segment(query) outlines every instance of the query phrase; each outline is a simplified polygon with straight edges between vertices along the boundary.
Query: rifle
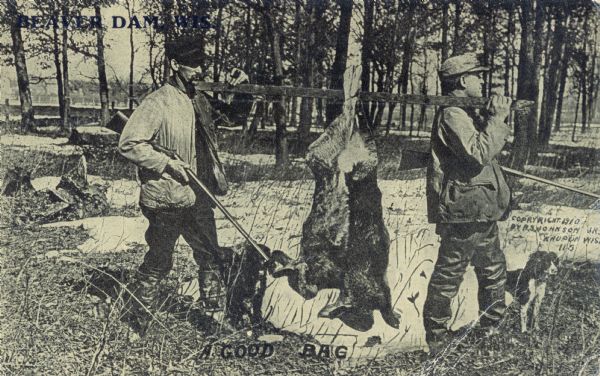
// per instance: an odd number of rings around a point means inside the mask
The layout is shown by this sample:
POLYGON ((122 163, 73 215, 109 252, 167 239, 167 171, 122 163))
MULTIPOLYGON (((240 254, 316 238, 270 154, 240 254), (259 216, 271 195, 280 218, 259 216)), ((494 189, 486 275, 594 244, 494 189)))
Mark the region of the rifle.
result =
MULTIPOLYGON (((505 173, 535 181, 552 186, 591 197, 596 199, 600 199, 600 194, 590 192, 573 187, 533 175, 529 174, 504 166, 499 166, 505 173)), ((425 158, 418 158, 424 162, 431 155, 427 152, 417 150, 407 149, 402 152, 408 152, 423 155, 425 158)))
POLYGON ((509 174, 543 183, 549 185, 584 195, 588 196, 593 198, 600 199, 600 194, 593 193, 563 184, 559 183, 546 179, 506 167, 500 166, 503 171, 509 174))
MULTIPOLYGON (((225 207, 218 199, 198 177, 190 168, 185 168, 188 175, 192 180, 207 196, 219 209, 238 231, 251 245, 266 262, 270 262, 271 258, 245 230, 229 212, 225 207)), ((171 159, 175 159, 183 162, 182 158, 174 151, 153 143, 152 145, 154 149, 169 156, 171 159)))

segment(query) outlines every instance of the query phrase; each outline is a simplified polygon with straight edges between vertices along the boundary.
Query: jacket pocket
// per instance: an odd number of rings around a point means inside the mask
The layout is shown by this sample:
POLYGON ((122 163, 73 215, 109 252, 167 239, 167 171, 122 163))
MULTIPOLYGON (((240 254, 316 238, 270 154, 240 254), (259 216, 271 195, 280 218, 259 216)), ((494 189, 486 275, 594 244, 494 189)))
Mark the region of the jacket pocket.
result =
POLYGON ((140 203, 147 207, 159 209, 180 208, 193 206, 196 200, 196 196, 190 185, 183 185, 172 179, 163 177, 163 178, 156 180, 149 180, 142 185, 140 200, 140 203))
POLYGON ((442 190, 441 199, 442 208, 447 221, 470 222, 487 221, 496 220, 497 204, 497 191, 494 183, 482 180, 477 182, 464 183, 459 181, 450 180, 446 182, 442 190))

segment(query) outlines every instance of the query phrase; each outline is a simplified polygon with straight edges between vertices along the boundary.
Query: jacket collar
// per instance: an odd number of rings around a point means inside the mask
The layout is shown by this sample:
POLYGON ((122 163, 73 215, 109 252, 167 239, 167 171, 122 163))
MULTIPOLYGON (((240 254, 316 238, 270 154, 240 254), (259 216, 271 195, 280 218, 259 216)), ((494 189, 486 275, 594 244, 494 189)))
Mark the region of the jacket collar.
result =
POLYGON ((175 73, 167 79, 167 83, 175 87, 187 95, 191 99, 195 98, 196 92, 194 85, 189 82, 184 81, 182 77, 181 78, 179 74, 175 73))

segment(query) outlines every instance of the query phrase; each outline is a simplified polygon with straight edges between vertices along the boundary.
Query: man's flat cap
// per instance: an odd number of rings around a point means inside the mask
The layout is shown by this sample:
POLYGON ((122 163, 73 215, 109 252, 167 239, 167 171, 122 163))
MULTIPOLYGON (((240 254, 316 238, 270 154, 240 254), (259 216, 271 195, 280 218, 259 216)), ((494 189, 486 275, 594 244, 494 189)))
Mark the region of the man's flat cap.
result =
POLYGON ((468 54, 459 55, 451 57, 444 61, 441 66, 439 72, 440 77, 444 78, 456 76, 461 74, 475 72, 488 71, 490 68, 481 64, 477 57, 476 53, 466 53, 468 54))
POLYGON ((168 59, 175 59, 178 63, 189 66, 195 66, 199 64, 204 57, 203 43, 199 35, 191 34, 184 34, 179 36, 175 36, 167 40, 165 47, 165 54, 168 59))

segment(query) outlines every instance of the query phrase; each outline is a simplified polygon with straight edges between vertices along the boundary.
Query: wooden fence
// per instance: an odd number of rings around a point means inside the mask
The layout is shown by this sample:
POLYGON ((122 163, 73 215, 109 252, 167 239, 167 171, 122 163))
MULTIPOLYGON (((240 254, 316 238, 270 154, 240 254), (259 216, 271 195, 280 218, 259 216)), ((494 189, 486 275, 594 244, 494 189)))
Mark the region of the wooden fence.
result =
MULTIPOLYGON (((233 87, 225 83, 198 82, 195 87, 200 90, 225 93, 249 94, 255 96, 265 96, 269 102, 269 98, 280 97, 307 97, 337 101, 343 101, 344 96, 343 91, 339 90, 285 86, 278 86, 243 84, 233 87)), ((362 92, 360 96, 361 101, 395 103, 413 105, 438 106, 454 106, 480 108, 485 108, 488 104, 488 99, 482 98, 438 96, 429 96, 409 94, 401 94, 377 92, 362 92)), ((100 109, 95 107, 71 105, 71 115, 76 118, 98 118, 100 109)), ((44 105, 34 105, 36 115, 49 116, 58 116, 58 105, 44 105)), ((3 111, 6 121, 11 116, 19 115, 20 107, 18 103, 12 104, 7 99, 4 104, 3 111)), ((532 101, 518 100, 513 102, 512 109, 518 111, 527 111, 533 105, 532 101)), ((114 107, 113 101, 112 110, 124 110, 114 107)))

